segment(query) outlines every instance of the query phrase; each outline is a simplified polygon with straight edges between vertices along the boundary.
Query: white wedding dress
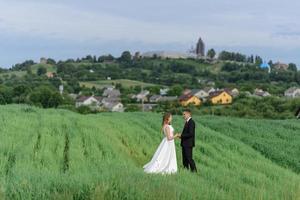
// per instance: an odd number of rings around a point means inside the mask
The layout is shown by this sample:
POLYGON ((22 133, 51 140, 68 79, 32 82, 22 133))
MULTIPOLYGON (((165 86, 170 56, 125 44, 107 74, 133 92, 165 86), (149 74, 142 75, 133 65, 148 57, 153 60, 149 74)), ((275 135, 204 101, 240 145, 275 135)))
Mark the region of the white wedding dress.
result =
MULTIPOLYGON (((177 171, 177 163, 175 147, 174 139, 168 140, 167 137, 166 126, 163 131, 165 136, 160 144, 150 162, 143 166, 145 172, 148 173, 154 173, 169 174, 176 173, 177 171)), ((170 133, 172 138, 174 134, 174 128, 170 125, 166 125, 170 128, 170 133)))

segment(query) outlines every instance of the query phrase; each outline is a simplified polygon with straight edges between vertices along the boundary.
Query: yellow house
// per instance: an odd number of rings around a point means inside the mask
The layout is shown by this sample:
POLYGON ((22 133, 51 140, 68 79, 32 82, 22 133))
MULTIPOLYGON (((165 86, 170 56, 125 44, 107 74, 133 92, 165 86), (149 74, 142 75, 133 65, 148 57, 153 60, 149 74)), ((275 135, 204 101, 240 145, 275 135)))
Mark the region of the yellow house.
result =
POLYGON ((230 93, 229 95, 229 92, 222 90, 220 91, 218 91, 210 93, 210 100, 212 104, 231 104, 233 99, 231 95, 230 93))
POLYGON ((192 104, 196 106, 202 105, 200 104, 202 103, 201 100, 199 98, 191 94, 186 94, 181 96, 180 95, 179 100, 182 106, 189 106, 187 105, 192 104))

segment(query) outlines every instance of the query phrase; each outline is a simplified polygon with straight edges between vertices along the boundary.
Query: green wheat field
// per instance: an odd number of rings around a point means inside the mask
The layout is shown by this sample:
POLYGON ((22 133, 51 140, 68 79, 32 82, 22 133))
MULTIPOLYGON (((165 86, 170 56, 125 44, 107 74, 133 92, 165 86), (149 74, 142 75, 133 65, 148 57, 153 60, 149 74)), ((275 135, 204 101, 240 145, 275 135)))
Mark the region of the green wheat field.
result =
MULTIPOLYGON (((271 200, 300 199, 300 123, 296 120, 259 120, 209 116, 193 116, 197 124, 196 137, 196 147, 193 152, 199 173, 193 174, 183 169, 181 162, 181 152, 179 140, 176 140, 177 156, 179 171, 176 175, 148 175, 143 172, 142 166, 149 161, 163 137, 160 132, 161 114, 149 113, 103 113, 95 115, 80 115, 69 111, 52 109, 46 110, 23 105, 0 106, 0 199, 124 199, 131 200, 156 199, 226 199, 230 200, 239 199, 266 199, 271 200)), ((173 125, 176 131, 181 131, 184 123, 181 116, 175 116, 173 125)))

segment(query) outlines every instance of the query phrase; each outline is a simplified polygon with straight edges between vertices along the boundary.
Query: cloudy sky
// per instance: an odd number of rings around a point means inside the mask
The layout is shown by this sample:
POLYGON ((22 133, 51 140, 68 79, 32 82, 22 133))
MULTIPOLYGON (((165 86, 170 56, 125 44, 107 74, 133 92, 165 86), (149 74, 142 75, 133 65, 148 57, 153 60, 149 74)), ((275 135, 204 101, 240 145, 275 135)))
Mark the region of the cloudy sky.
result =
POLYGON ((110 53, 118 57, 123 50, 138 51, 169 50, 186 52, 196 41, 200 35, 205 41, 207 48, 214 48, 218 51, 224 50, 237 51, 247 54, 259 54, 266 60, 272 59, 274 61, 293 62, 300 66, 300 1, 296 0, 232 0, 228 1, 220 0, 203 1, 199 0, 154 0, 150 1, 136 0, 112 0, 108 1, 98 0, 0 0, 0 67, 7 67, 27 59, 38 61, 40 57, 51 57, 57 59, 61 59, 82 57, 88 54, 99 55, 110 53))

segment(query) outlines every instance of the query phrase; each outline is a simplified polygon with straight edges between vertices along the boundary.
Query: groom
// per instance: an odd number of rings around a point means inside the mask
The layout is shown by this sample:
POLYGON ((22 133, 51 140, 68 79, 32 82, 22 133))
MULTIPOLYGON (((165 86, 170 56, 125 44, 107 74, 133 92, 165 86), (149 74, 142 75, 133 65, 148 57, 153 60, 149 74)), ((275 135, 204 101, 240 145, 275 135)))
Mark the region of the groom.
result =
POLYGON ((189 167, 192 172, 197 172, 196 166, 192 156, 193 152, 193 148, 195 145, 195 123, 191 116, 191 112, 189 109, 185 109, 183 113, 183 117, 185 121, 185 125, 183 129, 182 134, 179 134, 179 138, 181 139, 182 153, 183 164, 184 168, 189 169, 189 167))

